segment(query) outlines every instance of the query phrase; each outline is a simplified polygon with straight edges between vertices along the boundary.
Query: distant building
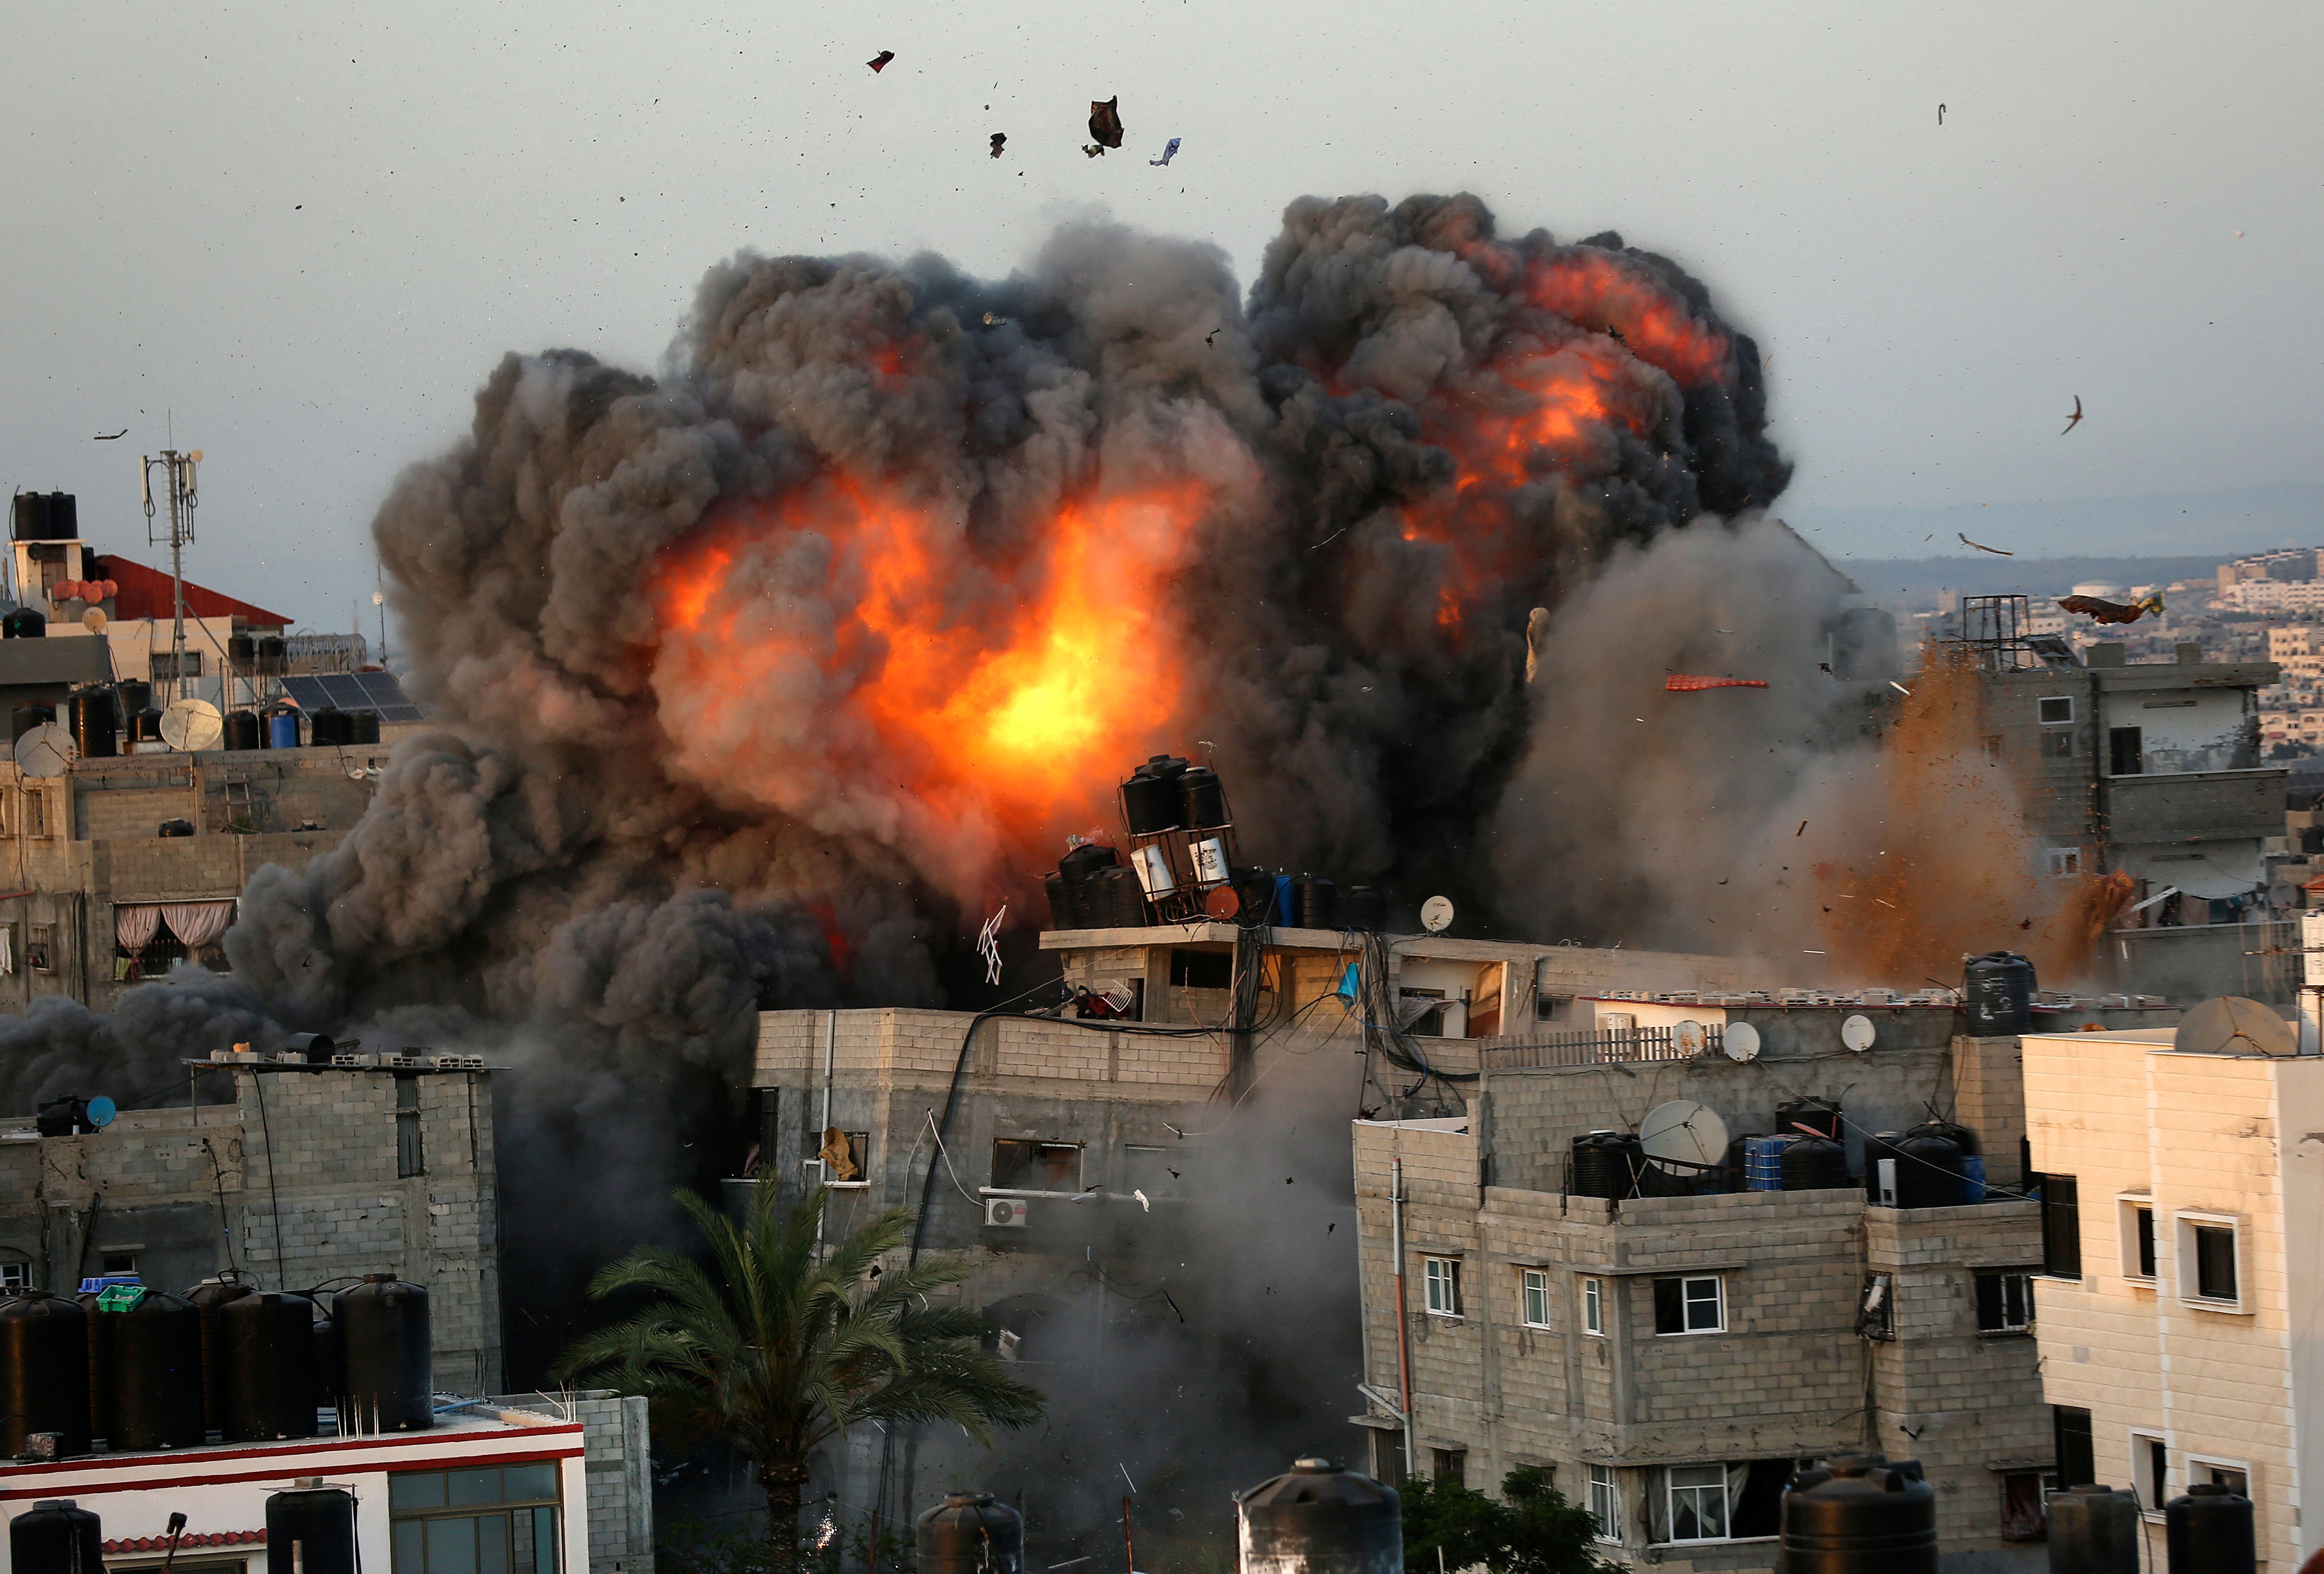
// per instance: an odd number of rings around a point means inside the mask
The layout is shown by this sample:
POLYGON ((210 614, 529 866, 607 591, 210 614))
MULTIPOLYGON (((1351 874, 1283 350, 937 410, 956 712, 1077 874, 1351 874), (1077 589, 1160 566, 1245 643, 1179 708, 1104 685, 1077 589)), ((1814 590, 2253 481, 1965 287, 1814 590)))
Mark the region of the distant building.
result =
POLYGON ((2324 1261, 2312 1224, 2324 1204, 2324 1057, 2183 1053, 2167 1030, 2031 1035, 2023 1041, 2027 1139, 2043 1198, 2044 1258, 2034 1293, 2045 1396, 2052 1408, 2057 1468, 2064 1484, 2098 1480, 2135 1489, 2160 1533, 2158 1506, 2196 1483, 2224 1482, 2255 1501, 2262 1567, 2290 1570, 2324 1544, 2324 1523, 2303 1525, 2324 1471, 2324 1370, 2310 1324, 2324 1287, 2324 1261))
POLYGON ((2267 581, 2288 582, 2307 582, 2318 579, 2319 548, 2285 548, 2240 557, 2220 566, 2218 572, 2218 584, 2223 594, 2240 584, 2267 581))

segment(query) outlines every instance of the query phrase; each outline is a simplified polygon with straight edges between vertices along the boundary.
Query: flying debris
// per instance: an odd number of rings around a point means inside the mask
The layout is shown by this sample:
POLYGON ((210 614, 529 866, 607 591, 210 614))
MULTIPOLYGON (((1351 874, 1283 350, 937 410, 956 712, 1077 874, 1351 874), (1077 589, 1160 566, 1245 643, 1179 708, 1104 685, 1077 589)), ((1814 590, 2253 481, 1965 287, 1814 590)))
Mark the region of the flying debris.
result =
POLYGON ((2071 431, 2084 419, 2080 399, 2076 395, 2072 413, 2066 427, 2061 429, 2061 436, 2071 431))
POLYGON ((1941 126, 1944 121, 1944 116, 1947 106, 1941 102, 1938 106, 1937 116, 1938 124, 1941 126))
POLYGON ((110 434, 103 434, 96 435, 92 440, 102 441, 108 441, 116 440, 126 436, 129 428, 123 428, 120 432, 110 434))
POLYGON ((1142 1190, 1134 1190, 1132 1194, 1134 1198, 1140 1205, 1144 1211, 1150 1212, 1151 1209, 1150 1201, 1142 1190))
POLYGON ((1118 96, 1103 102, 1092 101, 1088 124, 1091 135, 1101 152, 1105 149, 1119 149, 1122 144, 1125 132, 1118 112, 1118 96))
POLYGON ((2126 604, 2098 597, 2077 594, 2061 598, 2057 603, 2063 612, 2090 616, 2096 622, 2105 625, 2129 624, 2150 613, 2159 617, 2165 607, 2160 594, 2152 594, 2133 603, 2126 604))
POLYGON ((1767 688, 1770 685, 1765 680, 1674 674, 1665 679, 1665 692, 1688 692, 1720 688, 1742 687, 1767 688))
POLYGON ((1221 329, 1213 328, 1205 337, 1206 345, 1212 345, 1221 329))
POLYGON ((990 157, 998 161, 1002 155, 1007 139, 1007 133, 997 132, 990 134, 990 157))
POLYGON ((1158 160, 1149 161, 1149 165, 1167 167, 1181 146, 1181 138, 1174 136, 1168 140, 1162 155, 1158 160))
POLYGON ((1970 540, 1965 534, 1957 532, 1959 538, 1966 545, 1981 551, 2004 556, 2015 556, 2014 551, 1995 548, 1970 540))
POLYGON ((894 51, 884 50, 867 63, 871 69, 879 74, 895 57, 894 51))
POLYGON ((1012 319, 988 311, 982 314, 982 320, 986 327, 998 327, 1010 323, 1012 319))

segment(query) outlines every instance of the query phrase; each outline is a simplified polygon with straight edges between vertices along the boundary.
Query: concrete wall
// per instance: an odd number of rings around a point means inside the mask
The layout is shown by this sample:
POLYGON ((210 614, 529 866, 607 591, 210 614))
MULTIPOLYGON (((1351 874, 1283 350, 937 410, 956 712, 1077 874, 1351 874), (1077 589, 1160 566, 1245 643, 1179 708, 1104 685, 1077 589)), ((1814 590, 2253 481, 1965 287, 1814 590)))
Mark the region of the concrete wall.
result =
POLYGON ((488 1088, 480 1073, 415 1074, 425 1173, 398 1176, 396 1075, 355 1071, 267 1072, 236 1069, 210 1074, 235 1078, 235 1103, 127 1112, 95 1136, 39 1138, 25 1120, 0 1128, 0 1257, 24 1263, 34 1285, 69 1293, 111 1253, 130 1253, 145 1282, 178 1293, 208 1275, 237 1268, 265 1286, 300 1289, 367 1273, 392 1272, 429 1289, 438 1387, 476 1395, 501 1379, 497 1180, 488 1088))

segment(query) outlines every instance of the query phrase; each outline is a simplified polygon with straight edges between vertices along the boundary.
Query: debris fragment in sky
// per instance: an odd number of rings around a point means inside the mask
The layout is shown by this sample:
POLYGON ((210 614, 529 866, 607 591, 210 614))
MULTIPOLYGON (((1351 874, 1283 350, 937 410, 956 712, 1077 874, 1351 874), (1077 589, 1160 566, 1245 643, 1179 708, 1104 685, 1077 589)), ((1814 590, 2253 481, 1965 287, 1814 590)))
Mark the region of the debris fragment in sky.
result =
POLYGON ((1730 687, 1748 687, 1766 688, 1770 685, 1765 680, 1677 674, 1665 677, 1665 692, 1686 692, 1730 687))
POLYGON ((893 51, 883 50, 873 59, 866 63, 876 74, 880 72, 895 58, 893 51))
POLYGON ((1089 128, 1091 135, 1101 150, 1121 147, 1124 136, 1124 129, 1118 112, 1118 96, 1103 102, 1093 101, 1090 106, 1089 128))
POLYGON ((1132 1194, 1135 1200, 1140 1204, 1142 1210, 1150 1213, 1151 1208, 1150 1201, 1146 1193, 1141 1190, 1134 1190, 1132 1194))
POLYGON ((1181 138, 1175 136, 1169 139, 1160 158, 1149 161, 1149 165, 1154 166, 1167 167, 1181 146, 1181 138))
POLYGON ((2072 613, 2088 615, 2099 624, 2110 625, 2133 623, 2151 612, 2159 617, 2165 608, 2160 594, 2151 594, 2135 603, 2127 604, 2093 596, 2077 594, 2061 598, 2057 603, 2061 610, 2072 613))
POLYGON ((2002 556, 2015 556, 2014 551, 1995 548, 1973 541, 1966 537, 1965 533, 1956 532, 1959 538, 1966 545, 1981 551, 2002 556))
POLYGON ((996 132, 990 134, 990 157, 996 161, 1001 158, 1007 139, 1006 133, 996 132))

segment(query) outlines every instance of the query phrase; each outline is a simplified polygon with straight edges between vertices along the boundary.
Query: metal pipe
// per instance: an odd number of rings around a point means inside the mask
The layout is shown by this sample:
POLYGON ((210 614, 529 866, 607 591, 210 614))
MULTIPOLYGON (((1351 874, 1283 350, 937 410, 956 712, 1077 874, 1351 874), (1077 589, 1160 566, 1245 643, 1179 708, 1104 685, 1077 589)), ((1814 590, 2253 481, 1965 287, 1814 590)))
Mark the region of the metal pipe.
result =
POLYGON ((1402 1409, 1404 1468, 1407 1477, 1414 1473, 1414 1420, 1408 1346, 1408 1317, 1405 1266, 1404 1216, 1404 1196, 1401 1159, 1391 1160, 1391 1181, 1392 1251, 1394 1256, 1399 1392, 1402 1409))

